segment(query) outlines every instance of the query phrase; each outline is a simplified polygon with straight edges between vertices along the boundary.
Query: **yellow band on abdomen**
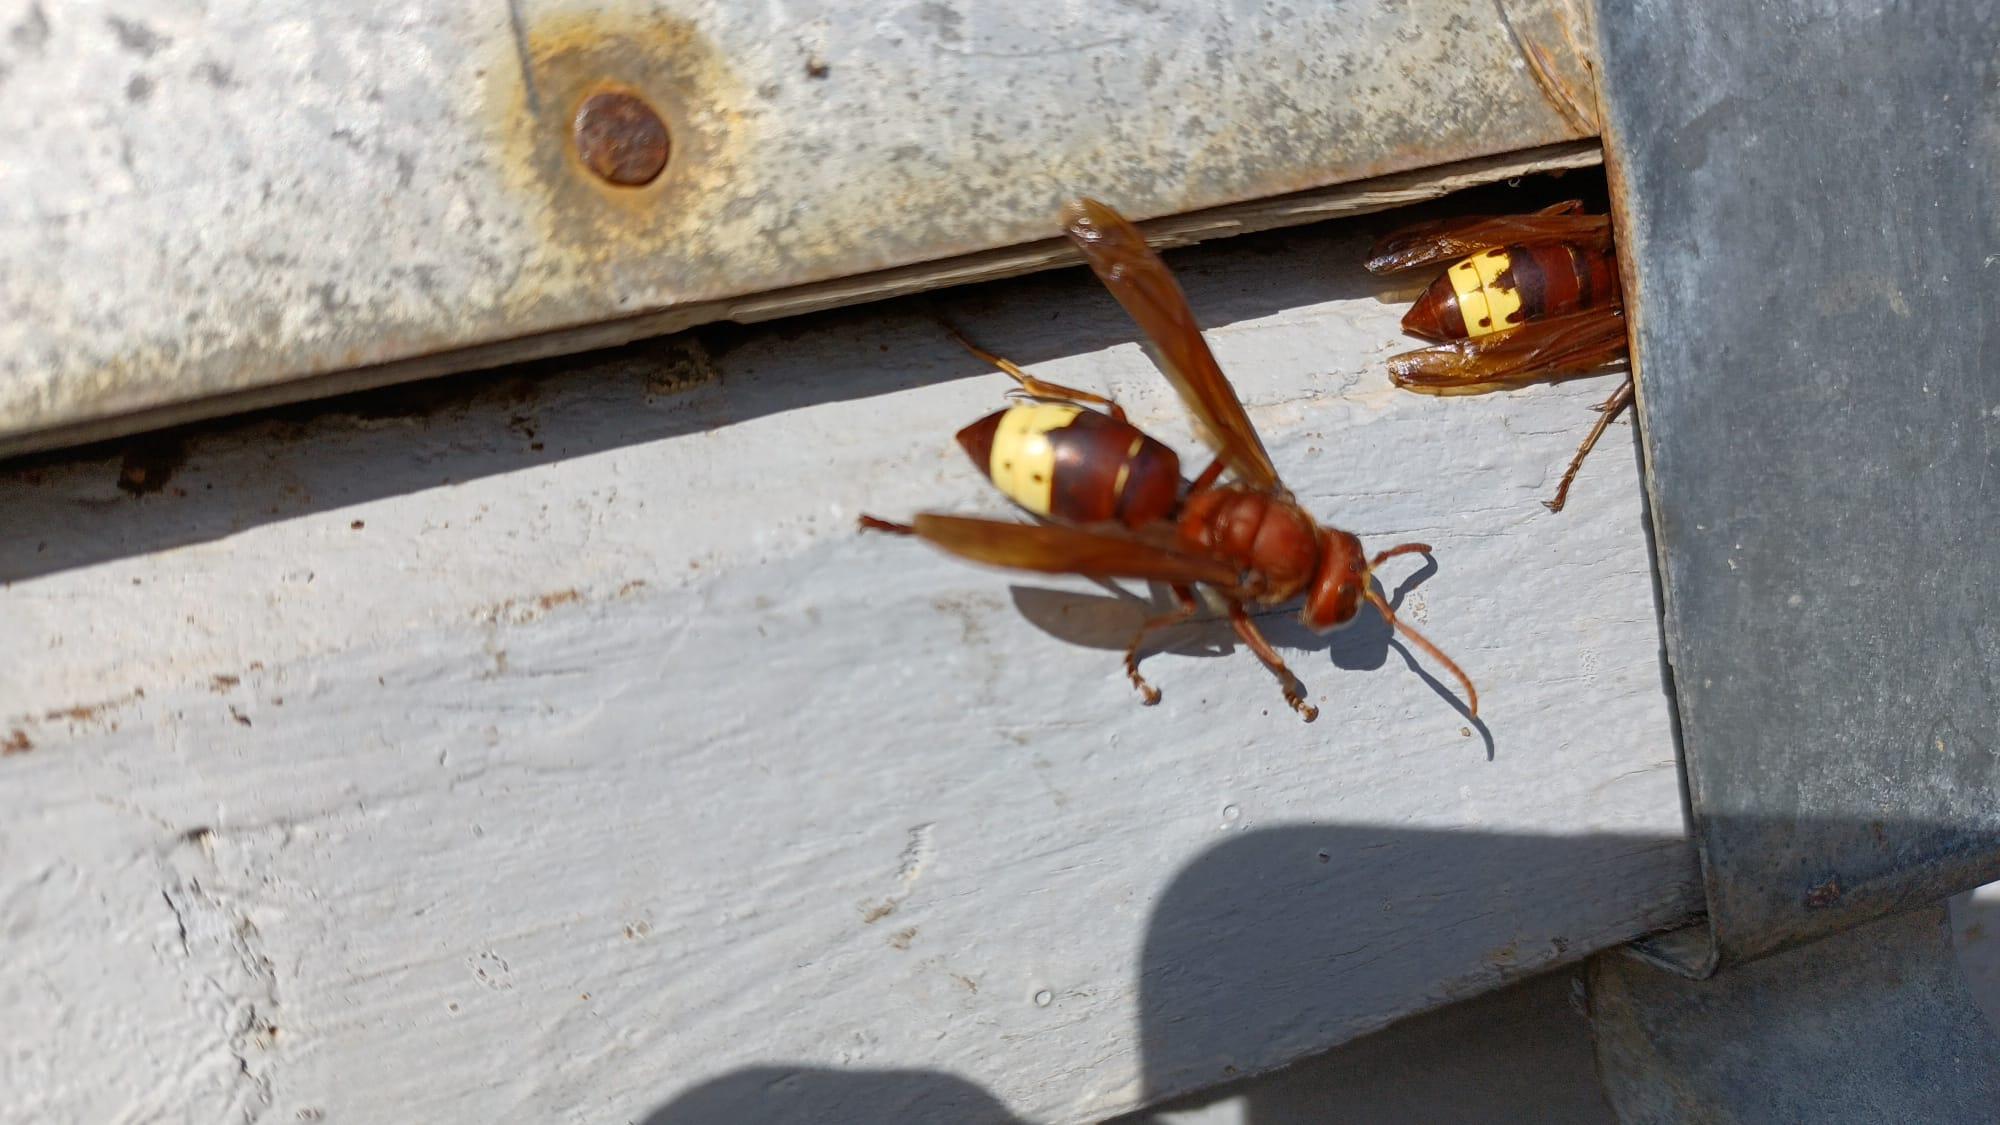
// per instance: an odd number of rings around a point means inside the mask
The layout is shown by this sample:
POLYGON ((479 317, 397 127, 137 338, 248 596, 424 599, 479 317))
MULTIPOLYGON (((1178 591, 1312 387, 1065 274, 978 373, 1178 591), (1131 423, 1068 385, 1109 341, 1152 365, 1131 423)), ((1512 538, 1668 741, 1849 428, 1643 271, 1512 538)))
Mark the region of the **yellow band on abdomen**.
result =
POLYGON ((1082 411, 1081 407, 1059 404, 1030 404, 1011 407, 1002 418, 994 437, 989 460, 989 473, 995 484, 1008 497, 1037 515, 1049 515, 1051 510, 1055 467, 1054 449, 1047 435, 1051 431, 1068 426, 1082 411))
POLYGON ((1450 268, 1448 272, 1469 337, 1477 337, 1515 327, 1515 321, 1510 319, 1521 310, 1522 302, 1518 289, 1496 285, 1496 279, 1510 267, 1511 259, 1505 250, 1491 249, 1462 260, 1450 268))

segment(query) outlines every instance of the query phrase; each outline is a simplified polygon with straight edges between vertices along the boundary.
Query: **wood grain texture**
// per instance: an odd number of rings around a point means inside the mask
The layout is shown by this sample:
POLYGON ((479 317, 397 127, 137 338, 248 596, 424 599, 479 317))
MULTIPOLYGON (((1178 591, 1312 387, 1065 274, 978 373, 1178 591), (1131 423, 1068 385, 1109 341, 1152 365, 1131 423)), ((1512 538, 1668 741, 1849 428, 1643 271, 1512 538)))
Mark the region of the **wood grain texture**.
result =
MULTIPOLYGON (((0 477, 0 743, 0 888, 10 945, 0 979, 0 1116, 10 1119, 435 1121, 778 1120, 804 1104, 828 1120, 1086 1120, 1289 1061, 1415 1012, 1676 921, 1700 901, 1680 807, 1630 430, 1618 427, 1560 518, 1538 505, 1603 390, 1587 383, 1452 401, 1394 391, 1380 362, 1405 342, 1358 263, 1374 230, 1356 223, 1169 253, 1287 480, 1310 508, 1375 544, 1429 540, 1440 565, 1405 595, 1403 610, 1479 679, 1491 745, 1368 619, 1327 641, 1265 619, 1323 716, 1301 725, 1222 622, 1191 624, 1145 664, 1165 701, 1141 708, 1116 656, 1141 608, 1081 581, 1018 578, 961 565, 909 541, 855 535, 856 512, 1005 511, 950 434, 996 405, 1008 382, 950 344, 923 305, 903 303, 658 344, 208 430, 180 440, 17 465, 0 477)), ((1073 270, 950 294, 934 304, 980 341, 1053 380, 1115 393, 1138 424, 1192 454, 1180 408, 1107 295, 1073 270)))

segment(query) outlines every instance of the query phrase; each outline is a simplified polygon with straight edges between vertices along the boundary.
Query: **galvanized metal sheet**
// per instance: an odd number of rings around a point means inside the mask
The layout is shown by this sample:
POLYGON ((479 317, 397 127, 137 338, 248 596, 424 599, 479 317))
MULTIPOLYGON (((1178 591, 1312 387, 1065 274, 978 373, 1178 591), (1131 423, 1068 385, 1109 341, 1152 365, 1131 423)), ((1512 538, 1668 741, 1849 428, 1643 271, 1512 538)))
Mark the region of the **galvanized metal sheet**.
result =
POLYGON ((2000 274, 2000 84, 2000 10, 1991 5, 1882 5, 1862 0, 1748 5, 1707 0, 1637 0, 1601 11, 1607 148, 1630 292, 1641 411, 1689 791, 1704 861, 1714 941, 1726 965, 2000 878, 2000 596, 1992 579, 2000 529, 2000 343, 1991 291, 2000 274))
POLYGON ((1689 981, 1615 953, 1596 958, 1590 973, 1590 1007, 1600 1075, 1620 1121, 1632 1125, 1775 1125, 1798 1122, 1856 1125, 1903 1121, 1942 1125, 1988 1125, 2000 1103, 2000 1049, 1958 966, 1942 903, 1701 981, 1689 981))
POLYGON ((1590 131, 1565 104, 1590 81, 1575 44, 1590 38, 1567 0, 1460 0, 1301 6, 1174 0, 1125 5, 937 0, 747 4, 718 0, 318 4, 295 0, 177 0, 142 6, 107 0, 0 0, 0 453, 81 434, 106 417, 181 418, 215 408, 185 405, 304 396, 301 379, 398 362, 374 382, 665 330, 730 314, 715 302, 1046 239, 1063 198, 1094 192, 1138 217, 1168 215, 1574 139, 1590 131), (580 105, 604 90, 633 93, 659 113, 671 144, 664 172, 641 188, 608 184, 580 162, 572 131, 580 105), (622 332, 562 336, 613 321, 622 332))

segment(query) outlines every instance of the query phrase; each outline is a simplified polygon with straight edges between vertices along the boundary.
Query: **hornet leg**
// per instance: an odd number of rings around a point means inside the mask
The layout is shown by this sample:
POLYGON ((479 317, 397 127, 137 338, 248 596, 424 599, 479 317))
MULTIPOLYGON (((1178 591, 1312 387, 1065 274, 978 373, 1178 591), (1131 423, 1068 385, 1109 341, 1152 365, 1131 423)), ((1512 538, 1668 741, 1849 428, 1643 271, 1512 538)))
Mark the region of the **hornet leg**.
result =
POLYGON ((1552 512, 1560 512, 1565 505, 1568 492, 1584 460, 1611 422, 1634 401, 1634 380, 1629 374, 1622 386, 1609 398, 1596 408, 1600 416, 1579 447, 1562 478, 1553 499, 1542 503, 1552 512))
POLYGON ((1308 722, 1315 720, 1319 710, 1305 701, 1297 679, 1257 629, 1240 602, 1231 601, 1229 605, 1231 623, 1241 638, 1280 682, 1286 702, 1308 722))
POLYGON ((864 514, 857 519, 859 529, 864 531, 871 530, 892 534, 908 536, 916 534, 912 525, 891 522, 864 514))
POLYGON ((1182 623, 1194 615, 1198 606, 1191 588, 1181 585, 1174 585, 1172 591, 1178 605, 1174 611, 1148 620, 1143 623, 1126 649, 1125 658, 1125 669, 1134 686, 1141 692, 1146 706, 1157 704, 1161 697, 1160 692, 1146 681, 1139 671, 1138 664, 1139 649, 1146 636, 1154 631, 1182 623))
POLYGON ((1029 374, 1010 361, 986 351, 974 344, 955 328, 946 325, 947 330, 955 341, 976 356, 990 363, 1015 379, 1020 385, 1022 391, 1032 398, 1055 402, 1065 402, 1077 405, 1102 407, 1116 421, 1125 422, 1126 418, 1122 408, 1111 399, 1092 393, 1044 381, 1029 374))

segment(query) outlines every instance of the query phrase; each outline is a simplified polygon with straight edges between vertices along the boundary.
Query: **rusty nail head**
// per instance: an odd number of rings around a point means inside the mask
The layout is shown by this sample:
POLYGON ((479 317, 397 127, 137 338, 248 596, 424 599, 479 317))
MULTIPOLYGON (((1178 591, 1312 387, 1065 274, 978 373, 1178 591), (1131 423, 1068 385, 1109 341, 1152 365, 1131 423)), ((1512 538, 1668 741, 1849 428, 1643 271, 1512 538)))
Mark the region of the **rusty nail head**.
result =
POLYGON ((576 113, 573 125, 578 154, 584 164, 606 181, 622 186, 635 187, 645 185, 658 177, 668 161, 671 145, 667 128, 655 111, 637 96, 620 92, 601 92, 586 99, 576 113))

